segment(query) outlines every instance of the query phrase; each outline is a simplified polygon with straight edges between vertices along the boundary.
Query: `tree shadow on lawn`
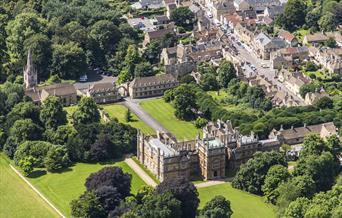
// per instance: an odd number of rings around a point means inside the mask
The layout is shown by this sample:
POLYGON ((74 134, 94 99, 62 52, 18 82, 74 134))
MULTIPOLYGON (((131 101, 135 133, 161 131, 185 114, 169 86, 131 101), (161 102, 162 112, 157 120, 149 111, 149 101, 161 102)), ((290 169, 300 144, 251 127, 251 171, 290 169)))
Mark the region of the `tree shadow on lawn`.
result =
MULTIPOLYGON (((47 170, 45 169, 38 169, 36 170, 35 170, 26 177, 31 178, 37 178, 43 176, 47 174, 47 170)), ((60 174, 74 170, 71 168, 74 164, 72 166, 58 170, 51 171, 50 173, 55 174, 60 174)))

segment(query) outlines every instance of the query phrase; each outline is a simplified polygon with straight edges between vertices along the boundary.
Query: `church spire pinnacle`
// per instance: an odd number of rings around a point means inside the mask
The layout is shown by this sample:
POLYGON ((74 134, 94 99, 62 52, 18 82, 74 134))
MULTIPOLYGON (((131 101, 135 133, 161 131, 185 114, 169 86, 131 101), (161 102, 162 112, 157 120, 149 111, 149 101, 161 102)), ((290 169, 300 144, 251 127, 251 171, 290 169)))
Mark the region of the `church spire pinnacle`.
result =
POLYGON ((33 63, 31 50, 29 50, 27 56, 27 61, 26 66, 24 70, 24 78, 25 88, 27 89, 35 87, 38 83, 37 74, 37 72, 35 68, 33 63))

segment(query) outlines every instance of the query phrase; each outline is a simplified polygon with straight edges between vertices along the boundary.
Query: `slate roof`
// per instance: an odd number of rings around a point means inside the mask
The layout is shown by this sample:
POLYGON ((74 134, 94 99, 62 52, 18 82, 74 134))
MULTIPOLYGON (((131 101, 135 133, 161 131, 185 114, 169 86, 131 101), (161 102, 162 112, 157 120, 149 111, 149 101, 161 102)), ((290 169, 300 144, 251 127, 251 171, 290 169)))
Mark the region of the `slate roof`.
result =
POLYGON ((164 37, 166 34, 170 33, 174 33, 173 29, 161 29, 153 31, 152 31, 145 33, 149 35, 150 39, 156 39, 164 37))
POLYGON ((287 140, 305 137, 306 135, 313 134, 320 134, 323 127, 329 132, 332 134, 336 134, 336 127, 333 122, 327 122, 329 123, 325 123, 314 125, 312 125, 294 128, 283 130, 281 130, 279 131, 282 136, 287 140))
POLYGON ((91 86, 90 85, 89 92, 92 93, 102 92, 115 90, 115 85, 109 82, 107 83, 96 83, 91 86))
POLYGON ((76 90, 74 86, 74 85, 66 83, 59 83, 61 84, 56 84, 48 86, 42 87, 42 90, 50 94, 48 95, 62 96, 76 94, 76 90))
POLYGON ((176 78, 170 74, 163 74, 154 76, 146 77, 136 78, 131 82, 130 86, 134 88, 144 87, 158 85, 173 83, 177 83, 178 82, 176 78))

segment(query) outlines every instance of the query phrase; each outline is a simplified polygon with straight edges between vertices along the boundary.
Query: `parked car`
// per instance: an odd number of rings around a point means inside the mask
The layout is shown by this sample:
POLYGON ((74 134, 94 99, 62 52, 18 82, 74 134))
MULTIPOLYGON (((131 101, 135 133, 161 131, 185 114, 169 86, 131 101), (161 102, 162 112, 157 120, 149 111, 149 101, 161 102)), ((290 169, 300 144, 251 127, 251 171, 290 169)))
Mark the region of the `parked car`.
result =
POLYGON ((88 80, 88 76, 86 75, 84 75, 80 77, 79 80, 81 82, 87 82, 88 80))

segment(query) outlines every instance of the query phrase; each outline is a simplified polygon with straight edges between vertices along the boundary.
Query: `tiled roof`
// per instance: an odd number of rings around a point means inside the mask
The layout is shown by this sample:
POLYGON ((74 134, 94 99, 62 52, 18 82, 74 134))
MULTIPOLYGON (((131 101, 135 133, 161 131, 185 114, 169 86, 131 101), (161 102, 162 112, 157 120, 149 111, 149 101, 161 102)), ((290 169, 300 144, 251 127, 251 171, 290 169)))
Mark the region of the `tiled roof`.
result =
POLYGON ((284 30, 280 30, 278 34, 279 37, 282 38, 287 41, 290 42, 294 39, 295 39, 295 36, 289 32, 284 30))

